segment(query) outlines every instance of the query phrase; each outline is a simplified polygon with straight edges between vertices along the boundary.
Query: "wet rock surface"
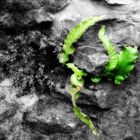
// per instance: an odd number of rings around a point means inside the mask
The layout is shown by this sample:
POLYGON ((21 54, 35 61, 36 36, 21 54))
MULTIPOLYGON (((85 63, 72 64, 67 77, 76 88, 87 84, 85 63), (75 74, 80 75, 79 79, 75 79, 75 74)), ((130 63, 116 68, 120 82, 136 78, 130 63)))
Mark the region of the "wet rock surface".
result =
POLYGON ((86 140, 140 140, 140 54, 134 70, 124 82, 119 86, 114 85, 112 81, 105 79, 99 84, 92 84, 89 76, 85 80, 85 87, 81 91, 81 95, 77 103, 81 110, 89 116, 101 134, 99 138, 93 136, 89 128, 82 123, 79 119, 75 117, 72 107, 71 98, 67 91, 70 85, 69 79, 72 72, 58 62, 58 55, 61 50, 65 38, 69 30, 83 19, 97 15, 105 15, 105 18, 99 23, 87 30, 80 40, 75 45, 76 51, 70 59, 80 68, 85 70, 90 74, 102 72, 104 66, 108 59, 107 55, 97 36, 98 31, 103 23, 107 26, 107 35, 116 46, 118 51, 126 44, 133 46, 140 46, 140 2, 137 0, 103 0, 101 1, 93 0, 10 0, 0 1, 1 8, 0 11, 0 140, 86 140))

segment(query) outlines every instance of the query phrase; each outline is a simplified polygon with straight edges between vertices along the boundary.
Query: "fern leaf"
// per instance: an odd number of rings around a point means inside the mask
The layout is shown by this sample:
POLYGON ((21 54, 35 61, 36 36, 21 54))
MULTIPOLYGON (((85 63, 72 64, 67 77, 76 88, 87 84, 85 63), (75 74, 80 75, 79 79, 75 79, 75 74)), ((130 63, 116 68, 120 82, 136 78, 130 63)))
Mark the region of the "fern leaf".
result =
POLYGON ((92 26, 97 22, 102 19, 100 18, 102 17, 94 17, 92 18, 91 18, 80 23, 73 28, 69 33, 66 38, 64 42, 67 47, 71 47, 73 43, 77 42, 77 41, 84 33, 88 28, 92 26))
POLYGON ((84 83, 84 79, 80 77, 76 76, 78 75, 72 74, 70 80, 72 85, 76 87, 83 87, 84 83))
POLYGON ((87 76, 87 73, 82 70, 80 70, 72 63, 67 63, 66 66, 71 69, 74 73, 76 75, 81 78, 84 76, 87 76))
POLYGON ((80 110, 80 109, 76 104, 77 101, 79 97, 79 92, 78 94, 79 90, 76 88, 71 88, 70 93, 72 97, 73 109, 74 112, 77 117, 84 123, 89 127, 94 135, 99 136, 99 134, 97 130, 93 124, 90 118, 80 110))
MULTIPOLYGON (((67 54, 68 55, 69 55, 73 54, 75 49, 74 50, 73 43, 74 43, 78 41, 78 40, 84 33, 88 28, 94 25, 94 24, 102 19, 102 17, 97 17, 99 16, 91 18, 90 18, 80 23, 73 28, 69 33, 66 38, 64 42, 63 48, 63 52, 67 54)), ((66 64, 65 63, 69 60, 67 59, 63 59, 61 58, 62 56, 60 55, 60 59, 59 59, 60 63, 66 64), (64 61, 60 61, 61 60, 66 60, 64 61)))
POLYGON ((76 87, 83 87, 84 83, 84 79, 82 77, 87 75, 88 74, 83 71, 84 70, 79 70, 73 63, 67 63, 66 66, 71 69, 74 73, 73 75, 72 73, 70 80, 72 85, 76 87))
POLYGON ((105 27, 106 26, 102 26, 100 30, 99 31, 98 36, 101 41, 103 44, 103 45, 109 56, 109 60, 105 68, 105 71, 110 71, 114 69, 115 69, 115 68, 117 64, 117 55, 116 50, 112 43, 107 37, 105 34, 105 30, 106 32, 105 27))
POLYGON ((73 110, 76 116, 84 123, 91 129, 93 134, 97 136, 100 134, 98 133, 96 128, 94 126, 91 120, 87 115, 82 112, 81 112, 80 108, 79 108, 76 106, 74 106, 73 110))
POLYGON ((91 77, 91 81, 94 83, 99 83, 102 79, 103 78, 99 75, 98 75, 91 77))
POLYGON ((59 55, 59 62, 63 64, 64 63, 69 60, 69 58, 68 54, 67 54, 63 52, 59 55))
POLYGON ((134 66, 135 63, 138 57, 138 52, 137 48, 129 47, 123 47, 125 48, 121 51, 120 52, 118 55, 118 63, 116 67, 114 72, 115 74, 115 84, 119 85, 120 83, 121 85, 122 81, 126 79, 131 71, 133 70, 134 66))

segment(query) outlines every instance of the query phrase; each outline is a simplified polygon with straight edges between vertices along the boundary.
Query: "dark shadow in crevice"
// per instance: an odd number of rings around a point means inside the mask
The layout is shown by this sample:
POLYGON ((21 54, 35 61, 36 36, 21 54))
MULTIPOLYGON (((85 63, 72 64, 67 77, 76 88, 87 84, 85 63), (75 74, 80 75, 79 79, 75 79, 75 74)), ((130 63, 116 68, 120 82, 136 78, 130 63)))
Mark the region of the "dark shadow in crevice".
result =
POLYGON ((136 140, 131 136, 127 136, 129 137, 124 138, 124 140, 136 140))
POLYGON ((98 112, 105 112, 111 110, 110 108, 101 108, 95 105, 91 105, 83 104, 76 104, 79 105, 77 106, 86 110, 90 110, 91 112, 91 109, 94 113, 95 111, 98 112))
POLYGON ((27 25, 23 26, 22 25, 18 25, 18 24, 12 27, 5 27, 1 25, 0 27, 2 31, 3 31, 8 35, 13 35, 14 36, 24 33, 26 34, 28 31, 39 30, 43 32, 41 33, 45 33, 47 32, 45 31, 50 32, 52 26, 52 22, 46 21, 47 22, 35 23, 31 23, 27 25))
POLYGON ((45 135, 49 135, 57 133, 69 134, 71 132, 70 128, 64 128, 58 124, 56 124, 54 123, 49 125, 49 124, 41 122, 41 121, 34 122, 30 121, 30 122, 26 120, 25 120, 23 124, 24 124, 24 126, 29 128, 33 133, 38 132, 45 135))

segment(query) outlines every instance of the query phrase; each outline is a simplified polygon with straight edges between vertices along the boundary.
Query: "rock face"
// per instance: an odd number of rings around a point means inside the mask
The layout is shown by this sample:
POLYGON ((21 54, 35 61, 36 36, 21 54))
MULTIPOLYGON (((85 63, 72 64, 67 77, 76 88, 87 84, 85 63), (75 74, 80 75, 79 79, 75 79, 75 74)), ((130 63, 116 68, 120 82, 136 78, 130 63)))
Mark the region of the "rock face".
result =
POLYGON ((135 2, 134 0, 106 0, 107 3, 112 4, 117 4, 122 5, 127 4, 131 4, 135 2))
POLYGON ((81 69, 83 69, 90 73, 95 73, 95 70, 97 75, 99 71, 100 73, 101 71, 104 67, 108 60, 108 57, 102 49, 98 47, 88 46, 80 46, 76 51, 76 55, 74 56, 74 60, 73 60, 75 65, 76 65, 81 69))
POLYGON ((12 0, 6 0, 5 2, 1 2, 3 6, 3 11, 1 11, 0 18, 0 24, 1 28, 17 28, 16 26, 20 27, 19 28, 27 26, 30 26, 37 23, 47 22, 51 22, 52 20, 52 15, 51 17, 50 13, 55 13, 61 10, 68 5, 69 1, 67 0, 32 0, 24 1, 16 0, 18 1, 12 0))
POLYGON ((74 115, 72 107, 71 98, 68 93, 70 84, 69 80, 71 72, 59 63, 58 59, 58 55, 63 45, 67 33, 79 22, 90 17, 104 15, 105 18, 99 23, 87 30, 74 46, 77 48, 70 60, 81 69, 86 70, 89 74, 99 74, 103 69, 105 64, 109 59, 103 47, 99 41, 97 34, 102 24, 106 25, 107 29, 107 35, 115 45, 118 51, 126 44, 132 46, 140 46, 140 0, 75 0, 4 0, 0 2, 1 7, 0 10, 0 140, 87 140, 140 140, 140 54, 134 70, 124 82, 119 86, 114 85, 112 81, 105 79, 99 84, 92 84, 89 77, 85 78, 85 86, 81 91, 80 97, 77 104, 85 114, 89 116, 97 129, 101 132, 100 137, 96 137, 91 133, 90 129, 86 126, 74 115))

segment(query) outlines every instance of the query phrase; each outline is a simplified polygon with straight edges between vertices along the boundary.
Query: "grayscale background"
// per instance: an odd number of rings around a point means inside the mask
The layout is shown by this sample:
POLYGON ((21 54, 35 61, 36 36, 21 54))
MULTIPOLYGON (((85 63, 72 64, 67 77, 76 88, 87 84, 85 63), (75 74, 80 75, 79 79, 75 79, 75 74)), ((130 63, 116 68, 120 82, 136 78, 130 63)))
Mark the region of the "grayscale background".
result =
POLYGON ((67 92, 70 85, 69 79, 72 72, 58 62, 58 57, 66 36, 71 29, 79 22, 90 17, 105 15, 105 19, 89 29, 86 32, 75 45, 76 51, 71 58, 78 67, 87 71, 91 74, 97 74, 103 70, 104 66, 108 59, 107 55, 97 36, 97 33, 101 25, 106 25, 107 29, 107 35, 117 47, 119 51, 125 44, 140 47, 140 0, 0 0, 0 140, 140 140, 140 56, 133 71, 125 81, 119 86, 114 85, 113 81, 104 80, 98 84, 92 84, 87 77, 85 88, 82 92, 77 104, 81 109, 85 113, 91 118, 97 129, 102 132, 99 138, 94 137, 89 128, 78 119, 75 116, 72 109, 71 97, 67 92))

